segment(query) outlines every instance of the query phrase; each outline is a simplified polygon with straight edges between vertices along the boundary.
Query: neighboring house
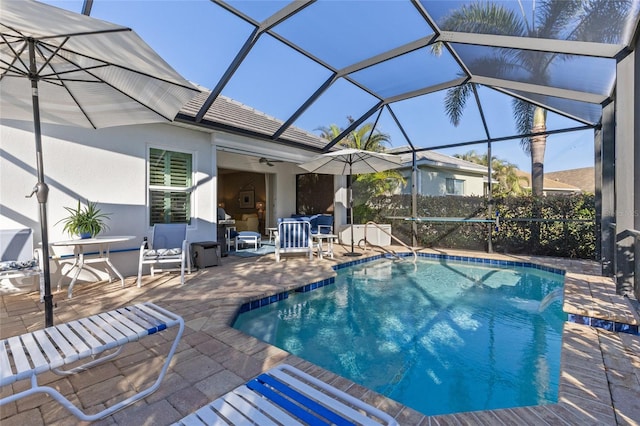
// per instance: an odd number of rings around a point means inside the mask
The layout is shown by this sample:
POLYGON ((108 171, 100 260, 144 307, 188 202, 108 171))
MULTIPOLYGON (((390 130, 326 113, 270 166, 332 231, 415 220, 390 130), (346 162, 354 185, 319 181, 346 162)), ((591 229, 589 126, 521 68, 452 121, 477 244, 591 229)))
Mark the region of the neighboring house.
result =
MULTIPOLYGON (((581 188, 549 177, 549 174, 544 174, 543 195, 569 195, 583 192, 581 188)), ((529 173, 519 170, 515 171, 520 178, 522 188, 531 191, 531 176, 529 173)), ((553 172, 557 174, 562 172, 553 172)))
MULTIPOLYGON (((67 216, 66 207, 74 207, 79 200, 97 202, 102 211, 110 214, 108 235, 132 235, 135 239, 114 248, 112 258, 125 275, 135 275, 137 264, 137 251, 145 236, 150 238, 153 223, 188 220, 188 240, 192 242, 217 240, 217 205, 222 201, 237 201, 243 193, 251 203, 238 203, 238 214, 258 211, 257 202, 264 202, 263 217, 265 226, 274 226, 275 219, 295 213, 296 175, 307 172, 296 165, 317 156, 326 141, 302 129, 290 128, 277 140, 268 140, 260 130, 282 126, 282 122, 224 96, 219 96, 201 123, 195 123, 194 116, 209 93, 203 93, 185 106, 173 123, 113 127, 98 130, 42 123, 43 156, 45 179, 50 188, 47 209, 50 242, 69 239, 59 221, 67 216), (236 188, 220 188, 219 175, 234 172, 236 188), (290 145, 283 149, 282 141, 295 143, 299 148, 290 145), (262 156, 274 161, 261 161, 262 156)), ((35 197, 27 198, 36 182, 36 162, 33 123, 29 121, 8 120, 0 117, 0 229, 30 228, 34 230, 34 245, 40 242, 39 205, 35 197)), ((334 179, 337 201, 335 211, 336 223, 345 222, 346 202, 341 199, 342 176, 334 179)), ((52 255, 70 254, 54 247, 52 255)), ((59 274, 60 265, 52 264, 53 275, 59 274)), ((106 278, 103 271, 95 270, 95 276, 106 278)))
MULTIPOLYGON (((448 195, 481 196, 485 194, 488 181, 488 168, 484 166, 457 158, 432 151, 422 151, 416 153, 417 173, 417 193, 423 195, 430 195, 441 196, 448 195)), ((412 183, 412 154, 401 154, 403 167, 397 170, 406 178, 406 183, 400 191, 404 194, 410 194, 412 183)), ((390 153, 406 151, 409 147, 403 147, 386 151, 390 153)))
POLYGON ((591 193, 595 193, 595 167, 585 167, 581 168, 546 173, 544 177, 545 181, 553 181, 571 185, 578 188, 583 192, 591 193))

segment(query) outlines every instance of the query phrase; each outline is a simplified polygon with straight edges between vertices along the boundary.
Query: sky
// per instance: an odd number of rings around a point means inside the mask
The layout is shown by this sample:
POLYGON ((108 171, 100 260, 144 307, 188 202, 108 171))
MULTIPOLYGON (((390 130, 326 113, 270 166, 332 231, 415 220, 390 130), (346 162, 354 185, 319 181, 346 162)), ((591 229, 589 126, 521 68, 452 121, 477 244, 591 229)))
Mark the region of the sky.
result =
MULTIPOLYGON (((254 27, 207 0, 94 0, 90 16, 132 28, 175 69, 187 79, 209 89, 214 87, 254 27)), ((271 36, 262 36, 221 94, 285 121, 330 75, 325 68, 303 57, 271 36)), ((484 132, 477 112, 470 108, 466 110, 460 126, 452 127, 442 105, 443 93, 438 93, 395 103, 390 106, 411 140, 418 148, 485 139, 484 132)), ((318 135, 320 128, 334 123, 343 128, 347 126, 349 116, 356 118, 369 109, 376 100, 347 82, 338 80, 294 125, 318 135)), ((328 28, 346 28, 335 46, 323 53, 335 61, 347 64, 356 62, 370 53, 348 48, 347 40, 367 37, 371 45, 414 40, 421 36, 408 30, 414 26, 398 21, 401 17, 382 16, 396 23, 394 31, 364 34, 348 22, 340 23, 332 13, 327 1, 321 9, 313 9, 316 14, 326 14, 311 17, 308 23, 316 32, 328 28), (332 19, 331 25, 326 25, 327 19, 332 19)), ((546 172, 594 166, 593 130, 548 136, 545 163, 546 172)), ((492 138, 516 134, 512 118, 509 96, 484 87, 480 92, 492 138)), ((494 156, 515 164, 522 170, 530 171, 530 159, 521 148, 517 140, 493 143, 492 150, 494 156)), ((378 119, 377 128, 390 136, 393 147, 408 145, 406 140, 390 114, 385 109, 378 119)), ((262 2, 242 0, 232 3, 240 9, 249 8, 265 17, 287 2, 262 2)), ((548 130, 582 126, 577 122, 549 112, 547 124, 548 130)), ((83 0, 45 0, 44 3, 81 13, 83 0)), ((471 151, 486 153, 486 144, 438 151, 451 155, 471 151)), ((329 40, 330 32, 322 39, 300 36, 299 43, 312 47, 329 40)), ((313 33, 289 24, 281 28, 283 35, 313 33)), ((387 2, 374 2, 384 13, 387 2)), ((358 7, 358 2, 342 2, 347 7, 358 7)), ((366 122, 373 122, 378 118, 375 113, 366 122)), ((402 81, 396 84, 411 85, 412 81, 402 81)), ((363 74, 361 78, 376 78, 363 74)), ((376 22, 367 22, 375 27, 376 22)))

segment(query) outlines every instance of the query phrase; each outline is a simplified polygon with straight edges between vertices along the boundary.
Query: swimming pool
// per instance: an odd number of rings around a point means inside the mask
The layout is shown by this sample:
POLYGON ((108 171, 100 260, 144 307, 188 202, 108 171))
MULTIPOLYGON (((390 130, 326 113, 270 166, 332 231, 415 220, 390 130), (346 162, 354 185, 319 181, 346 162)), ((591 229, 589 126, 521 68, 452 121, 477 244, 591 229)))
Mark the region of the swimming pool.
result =
POLYGON ((563 275, 529 267, 498 266, 438 259, 420 259, 416 265, 407 261, 377 260, 338 270, 335 283, 310 292, 298 293, 280 301, 238 315, 234 327, 367 387, 428 415, 553 403, 557 402, 562 326, 567 317, 562 313, 560 297, 563 281, 563 275))

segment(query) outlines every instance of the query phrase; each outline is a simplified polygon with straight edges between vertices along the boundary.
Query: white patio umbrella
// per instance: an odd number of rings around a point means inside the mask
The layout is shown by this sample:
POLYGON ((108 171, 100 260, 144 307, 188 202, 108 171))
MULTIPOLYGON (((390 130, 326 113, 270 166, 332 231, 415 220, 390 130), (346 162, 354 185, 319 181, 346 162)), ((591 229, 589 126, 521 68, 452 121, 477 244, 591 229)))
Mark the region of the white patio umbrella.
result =
MULTIPOLYGON (((306 163, 300 164, 300 166, 312 173, 350 176, 354 174, 363 174, 374 173, 396 168, 401 165, 401 158, 396 155, 350 148, 323 154, 306 163)), ((362 253, 355 253, 354 248, 353 219, 353 200, 351 187, 348 191, 348 200, 350 212, 351 252, 346 254, 349 256, 358 256, 362 253)))
POLYGON ((95 128, 156 122, 171 121, 183 105, 198 93, 197 89, 176 72, 131 29, 29 0, 23 1, 0 1, 0 118, 33 121, 36 147, 37 183, 31 195, 36 194, 40 207, 40 219, 44 260, 45 310, 46 327, 53 325, 53 308, 50 279, 46 208, 48 188, 44 178, 40 122, 95 128))

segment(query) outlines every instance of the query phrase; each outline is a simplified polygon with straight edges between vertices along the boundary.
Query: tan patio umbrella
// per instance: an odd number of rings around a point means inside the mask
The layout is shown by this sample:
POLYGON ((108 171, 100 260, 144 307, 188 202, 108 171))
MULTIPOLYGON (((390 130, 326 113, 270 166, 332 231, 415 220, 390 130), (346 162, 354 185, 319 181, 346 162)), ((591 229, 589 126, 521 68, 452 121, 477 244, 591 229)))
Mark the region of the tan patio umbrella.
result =
POLYGON ((2 119, 33 121, 36 147, 37 183, 31 195, 36 194, 40 207, 40 219, 44 262, 45 308, 45 322, 47 327, 53 325, 53 308, 50 279, 46 208, 48 188, 44 178, 41 136, 41 122, 96 128, 144 123, 171 121, 182 106, 199 91, 176 72, 131 29, 29 0, 0 2, 0 113, 2 119))
MULTIPOLYGON (((401 158, 396 155, 350 148, 331 152, 321 155, 306 163, 300 164, 300 166, 312 173, 351 176, 354 174, 363 174, 374 173, 396 168, 401 165, 401 158)), ((353 219, 353 200, 351 187, 348 191, 348 201, 350 212, 351 252, 346 254, 348 256, 358 256, 362 253, 355 253, 354 248, 353 219)))

